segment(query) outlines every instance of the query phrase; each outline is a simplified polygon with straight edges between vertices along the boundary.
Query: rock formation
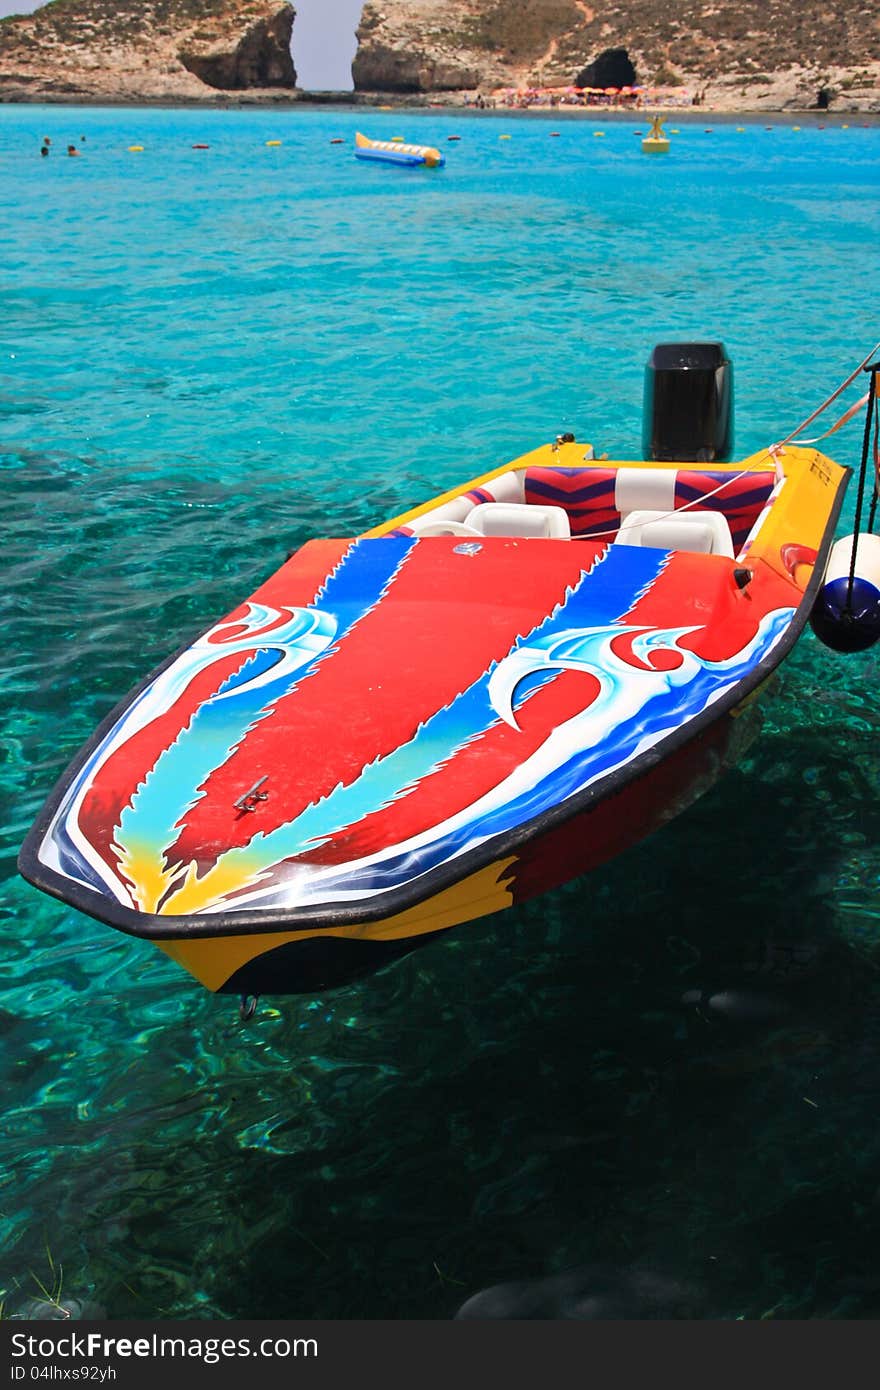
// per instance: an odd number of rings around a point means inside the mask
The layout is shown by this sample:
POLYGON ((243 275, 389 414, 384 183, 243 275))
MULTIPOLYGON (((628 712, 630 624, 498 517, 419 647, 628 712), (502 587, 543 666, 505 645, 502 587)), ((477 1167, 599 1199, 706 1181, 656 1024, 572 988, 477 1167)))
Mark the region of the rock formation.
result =
POLYGON ((296 76, 291 55, 291 43, 294 12, 288 5, 277 12, 257 21, 247 29, 234 47, 222 39, 208 47, 180 48, 178 55, 183 66, 203 82, 214 88, 234 91, 252 88, 295 88, 296 76))
POLYGON ((296 88, 296 76, 291 55, 291 39, 293 24, 293 9, 286 7, 251 25, 233 47, 224 39, 210 47, 197 46, 192 49, 179 49, 178 56, 185 68, 211 87, 237 93, 244 88, 296 88))
POLYGON ((245 90, 289 98, 295 88, 296 76, 290 52, 294 8, 284 0, 141 0, 55 0, 32 14, 0 20, 0 100, 195 101, 217 99, 218 89, 238 93, 245 90))
POLYGON ((705 92, 709 101, 722 107, 813 105, 820 87, 835 93, 835 106, 880 110, 880 25, 868 26, 859 9, 831 12, 822 0, 720 0, 711 7, 698 0, 615 0, 596 6, 577 0, 369 0, 363 7, 353 74, 356 92, 441 93, 464 89, 525 89, 535 86, 594 85, 679 85, 705 92), (607 52, 625 50, 632 74, 629 83, 613 79, 588 81, 583 72, 597 74, 597 61, 607 52))
MULTIPOLYGON (((611 0, 599 7, 582 0, 368 0, 362 11, 353 70, 356 99, 461 100, 460 93, 535 86, 604 85, 602 81, 578 82, 608 51, 625 50, 639 84, 680 85, 705 92, 707 103, 722 107, 814 106, 819 90, 836 109, 880 109, 880 25, 868 21, 859 6, 829 10, 826 0, 718 0, 710 6, 699 0, 611 0)), ((294 8, 284 0, 54 0, 32 15, 0 19, 0 100, 53 100, 162 101, 289 100, 299 96, 288 44, 295 27, 294 8)))
POLYGON ((533 74, 543 73, 548 55, 552 56, 561 34, 573 28, 583 17, 575 0, 452 0, 392 0, 392 4, 365 3, 357 33, 358 47, 352 70, 355 91, 439 92, 482 88, 485 92, 504 85, 528 85, 533 74))

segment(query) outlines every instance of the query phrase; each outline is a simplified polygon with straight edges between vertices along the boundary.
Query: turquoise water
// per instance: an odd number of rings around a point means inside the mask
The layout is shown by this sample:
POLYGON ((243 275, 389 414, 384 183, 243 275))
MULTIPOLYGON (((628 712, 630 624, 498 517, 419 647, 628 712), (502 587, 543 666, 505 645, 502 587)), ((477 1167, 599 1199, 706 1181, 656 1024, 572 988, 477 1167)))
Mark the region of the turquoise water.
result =
MULTIPOLYGON (((0 1285, 7 1315, 48 1291, 117 1317, 448 1317, 479 1288, 571 1270, 596 1297, 647 1270, 665 1313, 702 1317, 877 1317, 880 998, 878 656, 835 657, 807 634, 784 667, 762 738, 739 770, 646 845, 555 895, 457 932, 364 983, 315 999, 268 1000, 244 1028, 230 999, 211 997, 158 953, 45 898, 15 876, 16 850, 56 777, 105 713, 147 671, 249 591, 307 536, 351 533, 568 429, 616 457, 640 456, 642 370, 653 343, 677 336, 724 340, 735 363, 738 454, 784 436, 843 380, 880 336, 876 306, 880 126, 682 121, 668 158, 642 157, 634 123, 346 110, 161 111, 0 106, 0 459, 3 515, 0 1046, 6 1113, 0 1133, 0 1285), (362 165, 351 154, 354 129, 443 146, 443 172, 362 165)), ((842 464, 858 464, 862 422, 856 419, 826 446, 842 464)))

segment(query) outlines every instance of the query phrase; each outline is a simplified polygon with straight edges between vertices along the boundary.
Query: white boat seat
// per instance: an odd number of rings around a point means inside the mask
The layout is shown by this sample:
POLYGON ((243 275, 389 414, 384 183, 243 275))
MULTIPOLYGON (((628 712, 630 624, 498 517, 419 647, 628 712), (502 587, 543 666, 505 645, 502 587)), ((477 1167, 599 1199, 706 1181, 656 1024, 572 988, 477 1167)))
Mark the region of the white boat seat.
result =
POLYGON ((464 497, 457 497, 446 503, 434 508, 426 514, 413 520, 409 525, 409 529, 415 534, 422 534, 425 528, 431 527, 442 521, 462 523, 474 504, 464 497))
POLYGON ((563 507, 504 502, 491 502, 476 505, 467 515, 466 524, 484 536, 506 536, 570 538, 570 528, 567 514, 563 507))
POLYGON ((667 512, 635 509, 623 517, 614 543, 670 550, 678 550, 735 557, 730 529, 723 513, 714 511, 687 511, 667 512))
POLYGON ((411 533, 416 537, 456 536, 475 537, 482 534, 464 523, 447 518, 429 517, 411 525, 411 533))

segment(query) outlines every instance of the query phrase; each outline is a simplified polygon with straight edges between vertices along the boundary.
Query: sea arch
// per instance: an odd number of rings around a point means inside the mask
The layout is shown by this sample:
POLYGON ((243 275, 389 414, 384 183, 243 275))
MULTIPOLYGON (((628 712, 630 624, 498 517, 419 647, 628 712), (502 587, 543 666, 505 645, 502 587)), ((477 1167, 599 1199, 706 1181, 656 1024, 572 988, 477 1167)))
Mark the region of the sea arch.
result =
POLYGON ((295 17, 291 41, 291 53, 297 76, 297 86, 304 91, 354 91, 352 65, 358 49, 357 31, 363 8, 362 0, 295 0, 295 17))

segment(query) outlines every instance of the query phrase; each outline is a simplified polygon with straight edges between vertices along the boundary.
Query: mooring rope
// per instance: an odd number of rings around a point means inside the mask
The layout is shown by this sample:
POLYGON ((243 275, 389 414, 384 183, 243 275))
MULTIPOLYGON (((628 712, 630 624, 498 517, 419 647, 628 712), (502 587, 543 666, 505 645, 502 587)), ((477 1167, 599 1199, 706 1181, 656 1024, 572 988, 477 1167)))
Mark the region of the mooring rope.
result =
MULTIPOLYGON (((856 380, 862 371, 869 370, 868 364, 880 350, 879 340, 858 366, 837 389, 792 432, 784 439, 770 446, 767 452, 774 454, 788 444, 794 442, 804 429, 823 413, 827 408, 835 400, 856 380)), ((868 399, 867 395, 853 407, 830 429, 815 439, 800 441, 798 447, 810 445, 831 434, 851 417, 868 399)))
MULTIPOLYGON (((854 370, 794 431, 780 441, 767 447, 766 454, 773 463, 786 445, 795 442, 798 448, 811 446, 830 436, 853 418, 863 406, 868 405, 866 424, 866 440, 860 473, 860 491, 856 523, 856 539, 853 549, 853 573, 864 490, 864 481, 872 415, 874 420, 874 447, 875 483, 869 518, 868 530, 873 531, 880 491, 880 427, 877 409, 876 376, 880 363, 872 363, 871 359, 880 351, 880 340, 854 370), (806 440, 797 439, 801 432, 824 412, 859 376, 864 370, 872 373, 869 390, 830 427, 820 435, 806 440)), ((726 477, 723 482, 699 498, 676 507, 655 519, 665 520, 693 507, 703 507, 706 501, 734 482, 761 469, 760 462, 726 477)), ((598 540, 617 535, 618 529, 610 529, 573 536, 576 540, 598 540)), ((851 596, 852 580, 847 596, 851 596)))
POLYGON ((868 531, 873 534, 875 520, 880 492, 880 409, 875 389, 874 416, 874 430, 873 457, 875 476, 874 487, 868 525, 868 531))
MULTIPOLYGON (((871 373, 860 467, 851 557, 847 591, 846 609, 847 615, 852 616, 852 597, 855 575, 867 470, 871 441, 871 433, 875 415, 877 374, 880 369, 880 361, 869 364, 863 364, 862 369, 871 373)), ((871 527, 876 509, 876 473, 875 475, 874 504, 871 509, 871 527)))

